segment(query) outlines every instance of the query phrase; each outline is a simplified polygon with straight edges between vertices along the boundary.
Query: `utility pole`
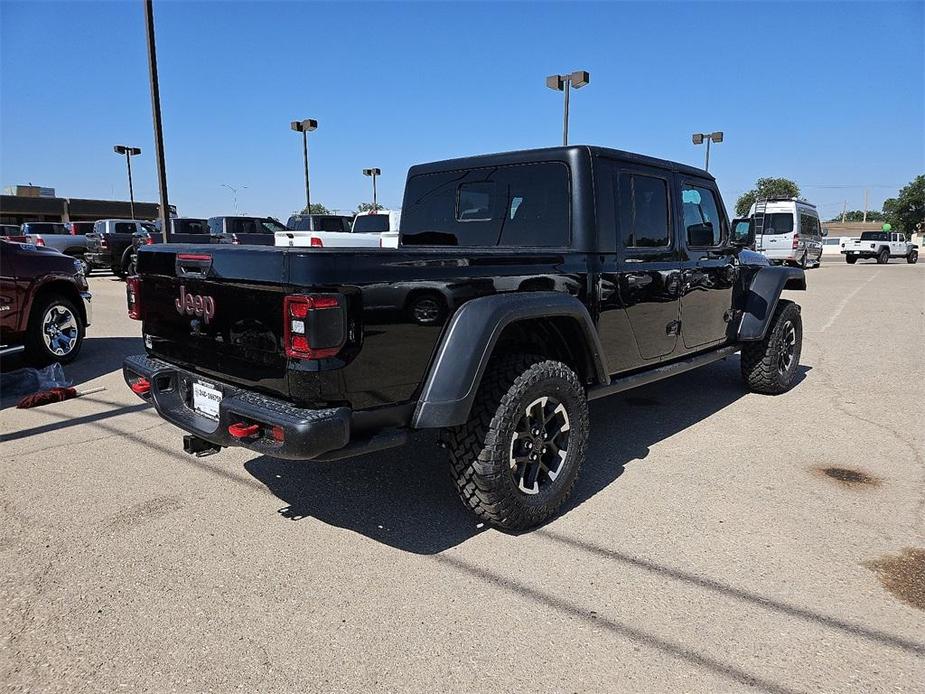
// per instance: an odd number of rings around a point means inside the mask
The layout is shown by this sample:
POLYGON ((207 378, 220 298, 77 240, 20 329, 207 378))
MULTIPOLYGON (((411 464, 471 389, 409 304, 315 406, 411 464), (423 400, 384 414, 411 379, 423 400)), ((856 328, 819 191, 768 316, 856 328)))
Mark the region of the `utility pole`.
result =
POLYGON ((865 189, 864 212, 863 218, 863 222, 866 223, 867 221, 869 202, 869 189, 865 189))
POLYGON ((847 199, 844 203, 842 217, 842 223, 844 224, 846 220, 847 204, 848 206, 847 199))
POLYGON ((160 198, 160 217, 163 242, 167 242, 169 216, 169 209, 164 148, 160 105, 155 38, 155 31, 152 0, 143 0, 144 7, 149 65, 149 72, 155 140, 157 170, 160 198))

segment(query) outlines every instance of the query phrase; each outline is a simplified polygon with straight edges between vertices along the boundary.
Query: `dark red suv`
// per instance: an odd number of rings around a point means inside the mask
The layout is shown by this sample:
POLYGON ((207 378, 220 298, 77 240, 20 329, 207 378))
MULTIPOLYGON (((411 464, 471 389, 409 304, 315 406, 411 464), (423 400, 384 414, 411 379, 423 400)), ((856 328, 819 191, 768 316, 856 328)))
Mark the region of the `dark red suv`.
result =
POLYGON ((91 322, 91 295, 79 261, 50 249, 0 239, 0 356, 24 352, 27 359, 34 363, 43 364, 55 361, 63 363, 73 360, 80 351, 86 328, 91 322))

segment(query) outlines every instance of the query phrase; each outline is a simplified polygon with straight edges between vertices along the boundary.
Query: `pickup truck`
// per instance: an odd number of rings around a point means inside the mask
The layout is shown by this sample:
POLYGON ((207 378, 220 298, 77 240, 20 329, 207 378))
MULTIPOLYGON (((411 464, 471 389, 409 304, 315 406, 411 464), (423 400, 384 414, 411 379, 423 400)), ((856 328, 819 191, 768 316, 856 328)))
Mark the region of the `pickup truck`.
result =
POLYGON ((87 235, 88 246, 86 258, 91 268, 108 269, 121 278, 132 273, 135 248, 140 245, 154 243, 160 236, 154 222, 120 219, 106 219, 95 222, 93 233, 87 235))
POLYGON ((24 242, 52 249, 74 258, 80 262, 85 274, 89 273, 90 267, 86 260, 86 255, 88 248, 88 240, 86 235, 82 234, 76 235, 71 233, 70 229, 62 223, 38 222, 27 222, 22 225, 21 229, 24 242))
POLYGON ((917 264, 918 252, 918 246, 908 241, 903 233, 886 231, 868 231, 862 233, 858 239, 851 239, 844 244, 841 252, 845 257, 847 264, 854 264, 859 259, 876 259, 878 264, 887 264, 891 258, 905 258, 908 264, 917 264))
POLYGON ((0 357, 23 352, 26 359, 38 365, 56 361, 62 363, 71 362, 78 354, 92 317, 91 298, 81 264, 74 258, 65 256, 46 247, 0 240, 0 357))
POLYGON ((746 219, 731 230, 714 176, 690 166, 600 147, 569 146, 480 156, 413 166, 406 181, 400 248, 376 250, 206 246, 147 246, 138 252, 138 274, 127 282, 129 316, 140 320, 146 353, 125 358, 122 371, 129 387, 185 432, 184 450, 202 456, 232 445, 289 460, 335 460, 404 444, 415 430, 436 430, 449 455, 451 473, 464 504, 481 520, 505 529, 529 529, 553 515, 571 492, 585 455, 589 431, 588 400, 614 394, 741 353, 741 371, 748 390, 775 395, 790 390, 798 377, 802 340, 801 307, 780 293, 807 287, 803 269, 773 265, 747 247, 754 242, 754 223, 746 219), (439 320, 419 321, 405 309, 416 292, 426 292, 440 303, 439 320))

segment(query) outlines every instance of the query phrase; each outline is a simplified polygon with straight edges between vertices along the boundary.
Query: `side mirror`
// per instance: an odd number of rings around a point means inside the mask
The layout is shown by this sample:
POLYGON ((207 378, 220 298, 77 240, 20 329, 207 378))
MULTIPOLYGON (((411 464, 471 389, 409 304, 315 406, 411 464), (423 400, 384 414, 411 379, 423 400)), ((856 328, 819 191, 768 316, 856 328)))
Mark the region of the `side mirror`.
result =
POLYGON ((733 220, 732 225, 731 244, 738 247, 751 247, 755 241, 755 237, 754 222, 752 218, 741 218, 733 220))
POLYGON ((824 227, 822 227, 821 230, 821 236, 823 237, 827 237, 828 235, 828 229, 824 227))

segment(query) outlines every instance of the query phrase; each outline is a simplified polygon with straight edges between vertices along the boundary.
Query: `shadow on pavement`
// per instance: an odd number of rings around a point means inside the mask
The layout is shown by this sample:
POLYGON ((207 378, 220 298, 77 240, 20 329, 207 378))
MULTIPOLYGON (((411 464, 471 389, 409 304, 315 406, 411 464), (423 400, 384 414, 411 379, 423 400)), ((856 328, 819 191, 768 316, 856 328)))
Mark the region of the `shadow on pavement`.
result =
MULTIPOLYGON (((286 504, 279 513, 292 521, 310 517, 335 526, 349 529, 401 550, 422 554, 438 553, 463 542, 481 531, 475 519, 461 505, 449 475, 445 452, 438 448, 433 434, 418 434, 409 446, 336 462, 295 463, 262 456, 246 463, 244 468, 286 504)), ((591 439, 585 464, 572 497, 561 512, 567 513, 618 479, 628 463, 646 459, 651 446, 722 410, 746 394, 739 372, 739 359, 732 359, 591 404, 591 439)), ((806 366, 799 377, 805 378, 806 366)))

